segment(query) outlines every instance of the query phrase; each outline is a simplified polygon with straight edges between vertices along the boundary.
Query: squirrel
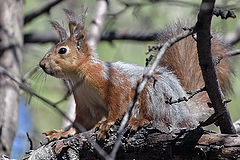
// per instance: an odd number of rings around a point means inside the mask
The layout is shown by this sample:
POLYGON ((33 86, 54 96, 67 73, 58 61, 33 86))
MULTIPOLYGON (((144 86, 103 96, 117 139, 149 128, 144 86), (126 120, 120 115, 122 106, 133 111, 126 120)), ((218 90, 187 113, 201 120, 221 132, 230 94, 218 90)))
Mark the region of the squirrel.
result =
MULTIPOLYGON (((76 117, 74 123, 80 124, 88 130, 96 126, 99 128, 98 133, 98 137, 102 138, 106 137, 105 133, 115 121, 123 116, 126 111, 129 104, 133 97, 137 83, 142 80, 147 68, 138 65, 121 62, 105 62, 98 59, 95 52, 87 42, 87 31, 85 28, 85 12, 79 17, 71 10, 63 9, 68 19, 70 35, 69 37, 64 28, 56 21, 51 22, 57 33, 60 42, 53 47, 43 58, 39 63, 40 67, 49 75, 66 80, 71 84, 72 90, 76 104, 76 117), (101 120, 104 116, 107 120, 101 120)), ((182 97, 186 97, 188 91, 193 91, 205 86, 198 60, 196 42, 192 36, 188 36, 170 47, 163 56, 152 78, 148 82, 142 92, 141 92, 132 112, 132 116, 127 124, 131 129, 136 130, 137 128, 154 121, 162 126, 174 129, 181 128, 194 128, 198 126, 200 121, 213 113, 213 109, 208 106, 209 98, 206 92, 202 92, 196 95, 188 101, 171 104, 165 102, 170 98, 174 100, 182 97)), ((217 66, 217 72, 221 88, 225 91, 229 86, 229 72, 232 68, 225 57, 217 66)), ((222 39, 216 34, 213 34, 212 43, 212 53, 214 58, 226 55, 230 48, 220 40, 222 39)), ((161 34, 160 44, 180 33, 182 28, 181 23, 169 26, 161 34)), ((72 127, 68 130, 53 130, 45 133, 49 139, 65 137, 72 135, 78 132, 76 128, 72 127)))

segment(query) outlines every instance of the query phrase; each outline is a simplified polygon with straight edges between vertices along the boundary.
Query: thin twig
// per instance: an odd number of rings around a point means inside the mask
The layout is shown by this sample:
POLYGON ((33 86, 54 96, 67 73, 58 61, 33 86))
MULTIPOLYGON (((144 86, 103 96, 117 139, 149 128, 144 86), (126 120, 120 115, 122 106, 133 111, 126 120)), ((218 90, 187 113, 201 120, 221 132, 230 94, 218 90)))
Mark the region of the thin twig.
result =
POLYGON ((69 91, 63 96, 64 97, 55 103, 53 104, 57 105, 65 101, 71 96, 72 92, 69 91))
POLYGON ((112 159, 115 159, 116 155, 117 152, 121 143, 121 139, 124 129, 126 126, 131 116, 131 113, 135 104, 137 101, 140 94, 143 90, 147 82, 152 76, 154 73, 155 68, 158 66, 161 59, 161 58, 167 49, 173 45, 173 44, 190 35, 193 33, 193 30, 188 30, 186 31, 185 31, 173 38, 164 43, 162 47, 158 53, 155 60, 150 68, 149 68, 147 73, 145 74, 143 79, 141 83, 138 83, 136 87, 134 96, 128 107, 128 108, 124 116, 119 129, 118 132, 118 137, 116 142, 110 155, 112 159))
POLYGON ((33 150, 33 143, 27 131, 26 134, 28 140, 30 144, 30 146, 29 150, 33 150))
POLYGON ((127 9, 129 9, 128 5, 127 7, 126 5, 124 8, 119 11, 118 11, 115 13, 110 13, 106 15, 110 17, 112 18, 115 18, 120 15, 124 13, 127 9))
POLYGON ((229 57, 236 56, 236 55, 240 55, 240 50, 235 50, 230 52, 226 55, 229 57))
POLYGON ((163 45, 161 42, 160 44, 151 46, 148 46, 148 49, 146 53, 145 52, 146 55, 150 53, 151 52, 155 51, 159 51, 163 45))
POLYGON ((206 91, 206 88, 204 87, 202 88, 201 88, 195 91, 189 91, 186 93, 190 95, 187 97, 183 97, 179 98, 176 100, 172 100, 172 97, 168 98, 167 101, 164 102, 171 105, 172 104, 179 103, 185 101, 186 102, 190 100, 192 98, 199 93, 204 92, 202 91, 206 91))
POLYGON ((231 51, 224 55, 218 56, 215 61, 215 65, 218 65, 221 61, 223 59, 227 57, 231 57, 235 56, 240 55, 240 50, 233 50, 235 51, 231 51))
POLYGON ((71 96, 71 95, 77 88, 79 86, 84 82, 82 80, 78 82, 70 89, 72 90, 68 90, 68 92, 64 95, 65 96, 54 104, 57 105, 61 103, 66 100, 67 100, 67 98, 71 96))

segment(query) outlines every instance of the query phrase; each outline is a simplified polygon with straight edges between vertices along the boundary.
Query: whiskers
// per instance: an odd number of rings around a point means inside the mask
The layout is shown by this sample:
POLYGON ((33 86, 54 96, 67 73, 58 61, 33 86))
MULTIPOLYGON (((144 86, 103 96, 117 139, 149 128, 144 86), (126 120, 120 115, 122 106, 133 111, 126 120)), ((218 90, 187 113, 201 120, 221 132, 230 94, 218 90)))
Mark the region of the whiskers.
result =
MULTIPOLYGON (((27 84, 26 85, 30 86, 30 88, 31 88, 35 91, 40 95, 42 95, 43 87, 46 83, 47 74, 43 73, 45 72, 41 70, 39 66, 35 66, 34 68, 33 66, 33 69, 26 73, 23 77, 23 82, 27 84)), ((26 98, 27 105, 30 105, 32 99, 32 95, 31 95, 27 93, 26 98)))

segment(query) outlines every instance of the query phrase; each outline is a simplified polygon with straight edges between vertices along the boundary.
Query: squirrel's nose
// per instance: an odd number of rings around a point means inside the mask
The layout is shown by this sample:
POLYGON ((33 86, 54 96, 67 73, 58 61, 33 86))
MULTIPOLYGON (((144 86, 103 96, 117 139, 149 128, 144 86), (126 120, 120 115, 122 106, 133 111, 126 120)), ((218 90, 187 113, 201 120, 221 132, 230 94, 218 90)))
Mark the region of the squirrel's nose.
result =
POLYGON ((44 70, 46 69, 46 66, 44 62, 43 61, 43 60, 39 62, 39 66, 44 70))

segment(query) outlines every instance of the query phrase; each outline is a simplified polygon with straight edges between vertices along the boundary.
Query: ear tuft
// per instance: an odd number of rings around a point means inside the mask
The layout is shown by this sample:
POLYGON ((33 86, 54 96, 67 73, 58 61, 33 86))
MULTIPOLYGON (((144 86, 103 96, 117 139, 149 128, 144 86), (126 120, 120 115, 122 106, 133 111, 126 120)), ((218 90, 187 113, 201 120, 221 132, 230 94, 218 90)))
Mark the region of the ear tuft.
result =
POLYGON ((74 40, 78 41, 85 39, 80 37, 84 37, 85 33, 85 22, 87 10, 87 9, 88 8, 84 9, 86 7, 82 6, 81 9, 81 14, 80 16, 76 15, 73 11, 67 9, 63 9, 65 14, 67 17, 69 21, 69 24, 70 38, 72 41, 76 41, 74 40))
POLYGON ((83 6, 81 8, 81 13, 80 22, 83 27, 85 26, 85 24, 86 16, 88 8, 83 6))
POLYGON ((76 25, 78 22, 78 16, 72 11, 67 9, 63 9, 65 14, 67 17, 69 21, 69 23, 73 23, 71 24, 76 25))
POLYGON ((66 32, 64 28, 62 27, 61 26, 57 21, 50 21, 51 25, 53 26, 57 33, 57 35, 60 40, 60 42, 61 42, 67 39, 68 37, 66 32))

